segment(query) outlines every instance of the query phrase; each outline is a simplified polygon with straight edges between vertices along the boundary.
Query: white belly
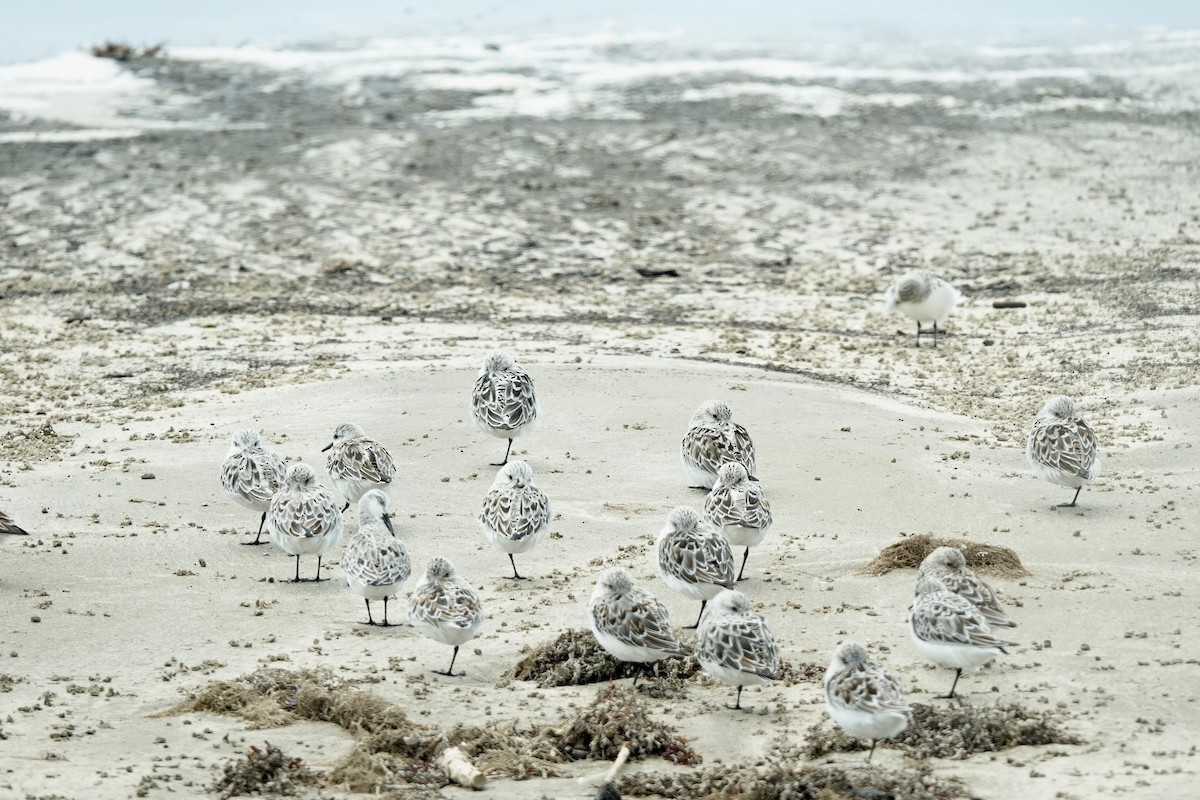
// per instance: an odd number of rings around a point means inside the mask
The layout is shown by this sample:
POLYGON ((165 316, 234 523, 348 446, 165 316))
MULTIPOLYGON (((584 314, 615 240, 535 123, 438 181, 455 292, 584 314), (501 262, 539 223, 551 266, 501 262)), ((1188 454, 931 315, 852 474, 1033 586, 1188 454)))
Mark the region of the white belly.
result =
POLYGON ((671 589, 690 598, 706 601, 711 600, 718 594, 726 588, 718 584, 706 583, 690 583, 668 573, 660 568, 660 574, 667 586, 671 589))
POLYGON ((770 680, 759 675, 727 667, 711 662, 700 660, 700 665, 707 672, 725 683, 734 686, 749 686, 766 684, 770 680))
POLYGON ((861 738, 878 739, 890 738, 902 732, 908 726, 908 716, 895 711, 871 712, 855 709, 834 707, 826 701, 826 708, 832 719, 850 735, 861 738))
POLYGON ((939 666, 954 669, 972 669, 988 662, 1002 651, 996 647, 981 647, 966 645, 941 643, 922 640, 913 633, 910 625, 910 635, 919 652, 929 661, 939 666))

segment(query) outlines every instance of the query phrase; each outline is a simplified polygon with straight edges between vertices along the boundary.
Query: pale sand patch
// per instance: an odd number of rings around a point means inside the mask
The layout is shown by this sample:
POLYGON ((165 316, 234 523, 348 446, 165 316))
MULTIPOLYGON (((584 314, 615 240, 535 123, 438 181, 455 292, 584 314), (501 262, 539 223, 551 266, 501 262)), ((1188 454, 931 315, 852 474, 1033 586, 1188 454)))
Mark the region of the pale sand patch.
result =
MULTIPOLYGON (((4 553, 1 673, 25 679, 2 697, 7 714, 0 786, 12 794, 126 797, 149 775, 148 798, 197 793, 215 777, 214 765, 266 739, 320 769, 349 749, 349 738, 330 725, 253 732, 237 720, 206 715, 151 718, 209 679, 241 675, 268 661, 283 667, 326 666, 347 677, 380 679, 371 689, 398 703, 421 723, 555 721, 594 696, 596 686, 543 690, 502 680, 523 649, 584 623, 586 602, 599 569, 620 564, 664 599, 678 625, 692 621, 697 605, 666 590, 652 567, 652 539, 675 504, 701 505, 704 493, 687 489, 677 446, 693 408, 710 396, 725 399, 755 438, 777 522, 767 540, 752 553, 742 589, 773 626, 787 661, 822 662, 843 637, 866 641, 920 703, 947 688, 952 673, 926 667, 908 641, 904 615, 913 590, 911 570, 872 579, 856 571, 901 532, 933 532, 1011 546, 1033 577, 997 584, 1009 599, 1021 648, 959 684, 969 703, 1017 701, 1036 709, 1060 707, 1086 746, 1034 748, 936 765, 939 772, 963 777, 980 797, 1087 795, 1103 790, 1181 796, 1189 783, 1186 731, 1195 730, 1189 700, 1196 679, 1192 549, 1180 538, 1198 470, 1182 435, 1197 428, 1194 391, 1155 393, 1164 410, 1163 439, 1105 454, 1105 474, 1072 512, 1048 509, 1066 495, 1029 475, 1019 449, 995 447, 981 422, 861 392, 748 369, 632 357, 562 365, 549 356, 521 358, 536 380, 546 416, 540 430, 515 444, 555 503, 557 534, 519 562, 528 583, 505 582, 508 559, 486 546, 473 517, 504 446, 472 426, 466 400, 480 354, 415 366, 354 366, 344 379, 227 394, 198 390, 186 404, 115 424, 55 423, 59 434, 77 434, 70 456, 12 475, 5 508, 35 536, 4 553), (420 569, 435 555, 448 555, 479 590, 489 612, 485 627, 458 659, 467 676, 453 681, 429 674, 450 656, 408 628, 366 629, 361 600, 346 590, 332 556, 328 583, 291 585, 292 563, 272 547, 244 548, 258 520, 221 494, 216 472, 232 430, 255 426, 285 455, 324 468, 319 450, 342 421, 354 421, 393 449, 405 479, 394 493, 398 527, 420 569)), ((761 756, 778 734, 795 741, 824 716, 817 684, 750 689, 742 700, 761 714, 726 711, 732 690, 701 677, 682 700, 648 702, 711 762, 761 756)), ((497 782, 489 797, 582 796, 571 782, 497 782)), ((884 750, 875 759, 902 767, 898 753, 884 750)))

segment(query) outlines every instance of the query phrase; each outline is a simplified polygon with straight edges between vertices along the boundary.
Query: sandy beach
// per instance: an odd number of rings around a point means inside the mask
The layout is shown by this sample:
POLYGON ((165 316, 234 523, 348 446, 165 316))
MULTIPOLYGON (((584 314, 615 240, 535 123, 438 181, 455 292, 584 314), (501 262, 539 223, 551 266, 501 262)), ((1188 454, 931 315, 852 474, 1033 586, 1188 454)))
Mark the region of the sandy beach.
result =
MULTIPOLYGON (((914 569, 869 576, 862 567, 901 538, 926 533, 1014 549, 1029 575, 992 579, 1011 609, 1019 648, 959 682, 964 707, 1015 705, 1049 717, 1076 742, 926 759, 883 745, 873 758, 880 769, 955 782, 943 797, 1187 797, 1200 769, 1194 586, 1199 370, 1200 139, 1185 90, 1153 81, 1166 67, 1001 64, 1018 77, 947 76, 950 66, 887 77, 842 64, 836 77, 801 78, 759 53, 713 69, 705 55, 647 57, 635 43, 597 51, 609 77, 523 61, 525 50, 507 43, 449 66, 369 71, 348 56, 325 56, 324 75, 252 54, 194 52, 97 67, 89 104, 16 92, 0 71, 0 507, 32 535, 7 541, 0 562, 0 795, 31 798, 212 796, 223 766, 268 742, 325 776, 365 735, 325 721, 261 728, 233 714, 163 713, 210 685, 266 669, 317 670, 384 698, 421 726, 563 727, 605 684, 545 688, 509 675, 527 651, 586 623, 587 600, 600 570, 622 565, 665 602, 678 626, 692 621, 697 604, 668 590, 654 570, 652 542, 673 506, 703 504, 679 465, 678 445, 693 409, 711 396, 725 400, 754 437, 777 524, 750 559, 743 590, 774 631, 793 677, 743 694, 744 712, 727 710, 733 690, 702 674, 638 699, 704 760, 698 767, 640 758, 626 771, 625 796, 639 796, 634 774, 684 775, 719 764, 755 766, 828 724, 819 677, 839 640, 858 639, 897 674, 912 702, 937 707, 954 673, 927 665, 907 638, 914 569), (273 547, 245 547, 259 520, 222 493, 217 472, 233 431, 255 427, 280 454, 325 470, 321 449, 338 423, 354 421, 393 450, 402 476, 392 493, 398 531, 419 566, 446 555, 480 593, 488 614, 479 636, 459 654, 463 678, 437 677, 450 653, 407 627, 369 628, 332 555, 320 584, 289 584, 293 561, 273 547), (486 352, 509 349, 535 378, 546 421, 515 446, 555 505, 551 536, 519 562, 532 581, 507 582, 508 558, 488 547, 474 519, 504 446, 473 427, 468 392, 486 352), (1025 435, 1034 413, 1053 394, 1073 395, 1100 438, 1104 471, 1074 509, 1051 509, 1071 493, 1036 479, 1024 461, 1025 435), (913 266, 937 271, 967 295, 937 347, 915 346, 914 325, 880 310, 885 286, 913 266)), ((606 765, 562 760, 550 776, 523 780, 492 763, 487 797, 594 797, 576 779, 606 765)), ((392 797, 467 797, 466 788, 393 786, 392 797)), ((328 779, 295 789, 303 797, 357 796, 328 779)), ((855 766, 866 754, 859 750, 811 757, 808 765, 855 766)))

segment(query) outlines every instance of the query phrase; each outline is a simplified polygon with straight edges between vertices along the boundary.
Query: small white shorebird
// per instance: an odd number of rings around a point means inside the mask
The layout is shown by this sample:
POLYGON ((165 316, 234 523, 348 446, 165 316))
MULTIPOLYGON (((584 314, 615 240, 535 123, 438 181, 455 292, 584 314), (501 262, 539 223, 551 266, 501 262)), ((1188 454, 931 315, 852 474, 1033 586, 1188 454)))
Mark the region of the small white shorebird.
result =
POLYGON ((985 617, 990 627, 1016 627, 1016 623, 1011 620, 1003 609, 994 590, 968 566, 964 554, 956 547, 938 547, 923 560, 918 571, 918 577, 931 576, 939 579, 947 590, 971 602, 985 617))
POLYGON ((334 495, 317 482, 314 470, 306 464, 296 463, 288 467, 283 488, 272 498, 267 517, 267 526, 273 542, 283 550, 296 558, 296 570, 293 582, 300 582, 299 567, 300 555, 316 554, 318 558, 317 572, 312 581, 319 581, 322 558, 338 543, 343 530, 343 520, 334 495))
POLYGON ((779 679, 781 666, 776 642, 762 617, 752 612, 748 599, 738 591, 726 589, 718 593, 712 600, 702 618, 697 632, 696 655, 700 666, 707 672, 720 680, 737 688, 736 703, 729 708, 740 709, 740 697, 745 686, 762 684, 779 679))
POLYGON ((937 577, 928 574, 917 576, 916 597, 909 611, 910 636, 918 650, 926 659, 939 666, 956 670, 955 680, 948 694, 938 696, 939 700, 954 698, 958 680, 963 670, 980 666, 999 654, 1008 654, 1004 647, 1015 646, 1014 642, 997 639, 992 634, 986 618, 971 602, 951 592, 937 577))
POLYGON ((935 348, 939 334, 938 324, 945 321, 963 296, 957 289, 941 278, 925 270, 913 270, 898 279, 885 291, 884 310, 890 312, 897 310, 917 322, 917 347, 922 335, 932 335, 935 348), (932 324, 932 331, 922 329, 922 323, 932 324))
POLYGON ((330 451, 326 461, 327 470, 335 487, 346 500, 345 506, 341 509, 343 513, 369 491, 376 489, 385 490, 394 479, 397 471, 395 462, 389 451, 380 443, 366 436, 362 428, 355 424, 345 423, 335 429, 332 442, 321 451, 330 451))
POLYGON ((702 601, 696 624, 684 628, 697 628, 703 616, 707 603, 723 590, 734 588, 734 559, 728 542, 722 533, 710 523, 704 521, 696 511, 686 506, 679 506, 670 513, 667 523, 657 537, 656 546, 658 571, 669 588, 688 597, 702 601))
POLYGON ((1101 463, 1098 457, 1098 445, 1095 433, 1079 414, 1073 400, 1065 396, 1056 396, 1047 401, 1033 421, 1027 442, 1026 458, 1036 474, 1054 484, 1076 489, 1071 503, 1063 503, 1058 507, 1075 507, 1082 487, 1094 483, 1100 471, 1101 463))
POLYGON ((711 489, 716 481, 718 472, 722 465, 728 462, 739 462, 743 464, 752 480, 757 480, 756 471, 755 451, 750 435, 744 427, 732 421, 732 412, 728 405, 718 400, 710 400, 705 402, 693 413, 688 430, 681 441, 681 455, 685 472, 696 488, 711 489))
MULTIPOLYGON (((620 568, 611 568, 602 573, 598 579, 589 604, 589 626, 600 646, 617 660, 644 664, 649 664, 671 657, 685 657, 688 651, 676 635, 666 607, 648 591, 634 585, 628 572, 620 568)), ((635 687, 642 672, 634 676, 635 687)))
POLYGON ((546 494, 533 485, 533 470, 526 461, 514 460, 501 467, 484 501, 478 519, 482 532, 495 548, 508 554, 513 568, 513 579, 522 580, 515 565, 514 554, 528 552, 540 542, 548 530, 551 518, 550 501, 546 494))
POLYGON ((770 505, 761 484, 750 480, 745 466, 739 462, 727 462, 719 469, 716 483, 705 500, 705 513, 707 520, 722 530, 731 546, 740 546, 745 548, 742 564, 736 579, 741 582, 750 549, 761 542, 771 527, 773 519, 770 505))
POLYGON ((367 625, 375 625, 371 612, 371 600, 382 600, 384 605, 383 626, 388 627, 388 600, 397 594, 411 573, 411 562, 406 547, 395 535, 389 512, 389 498, 382 490, 369 490, 358 502, 358 530, 349 542, 341 558, 341 565, 350 589, 365 599, 368 613, 367 625))
POLYGON ((221 481, 224 491, 237 502, 250 509, 261 512, 260 524, 256 538, 253 542, 242 542, 248 545, 266 544, 261 539, 272 497, 283 486, 287 465, 279 455, 267 449, 258 432, 247 429, 233 434, 231 446, 221 467, 221 481))
POLYGON ((852 736, 871 739, 871 748, 867 758, 870 763, 877 740, 895 737, 909 725, 912 711, 906 701, 900 684, 894 676, 879 664, 868 659, 866 648, 853 641, 844 641, 835 649, 824 679, 825 703, 827 711, 836 724, 852 736))
POLYGON ((474 385, 472 393, 472 412, 474 420, 481 430, 499 438, 506 438, 508 442, 504 459, 492 466, 502 466, 506 464, 511 450, 513 439, 534 429, 540 417, 540 407, 534 391, 533 381, 525 370, 518 366, 510 354, 503 352, 495 352, 488 355, 474 385))
POLYGON ((460 646, 473 638, 483 621, 484 616, 480 600, 476 593, 457 573, 447 559, 438 557, 431 561, 424 576, 416 585, 410 597, 408 608, 410 620, 413 626, 427 637, 439 642, 452 645, 454 649, 449 668, 444 672, 433 670, 437 674, 454 677, 453 668, 460 646))

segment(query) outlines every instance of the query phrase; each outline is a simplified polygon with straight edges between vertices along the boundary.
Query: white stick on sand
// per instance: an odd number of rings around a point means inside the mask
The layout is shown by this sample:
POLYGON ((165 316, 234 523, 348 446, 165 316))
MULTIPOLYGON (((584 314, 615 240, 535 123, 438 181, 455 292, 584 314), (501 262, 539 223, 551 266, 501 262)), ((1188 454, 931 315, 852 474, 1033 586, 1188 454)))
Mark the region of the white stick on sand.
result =
POLYGON ((437 763, 445 770, 448 777, 454 782, 465 787, 477 790, 483 789, 486 783, 486 778, 466 757, 458 748, 452 747, 446 749, 439 757, 437 763))
POLYGON ((578 783, 586 785, 600 786, 608 782, 616 780, 619 776, 625 763, 630 756, 631 752, 628 746, 623 746, 619 752, 614 762, 609 769, 602 773, 598 772, 576 778, 578 783))

